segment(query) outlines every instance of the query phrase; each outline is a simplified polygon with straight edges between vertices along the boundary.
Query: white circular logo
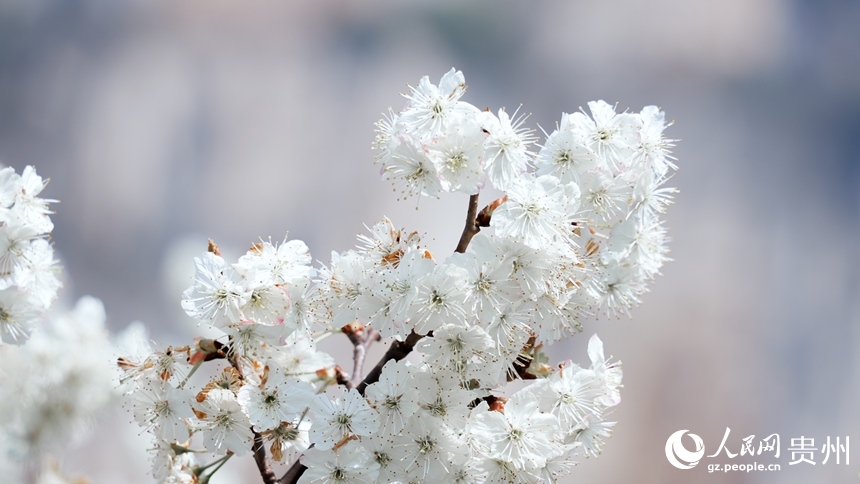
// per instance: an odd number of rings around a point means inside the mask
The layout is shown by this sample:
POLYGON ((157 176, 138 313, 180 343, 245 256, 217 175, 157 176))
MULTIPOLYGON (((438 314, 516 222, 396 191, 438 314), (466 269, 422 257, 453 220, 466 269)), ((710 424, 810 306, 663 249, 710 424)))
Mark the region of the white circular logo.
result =
POLYGON ((689 436, 693 441, 695 445, 695 449, 692 453, 686 449, 682 442, 682 437, 688 430, 679 430, 671 435, 666 442, 665 451, 668 461, 675 467, 681 469, 690 469, 697 465, 704 454, 704 447, 702 439, 697 435, 690 433, 689 436))

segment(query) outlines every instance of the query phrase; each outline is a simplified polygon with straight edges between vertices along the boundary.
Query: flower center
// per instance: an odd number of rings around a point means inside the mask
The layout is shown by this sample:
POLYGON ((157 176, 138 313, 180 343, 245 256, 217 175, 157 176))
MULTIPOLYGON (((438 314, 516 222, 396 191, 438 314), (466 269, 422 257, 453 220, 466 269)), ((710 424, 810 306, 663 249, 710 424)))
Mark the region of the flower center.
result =
POLYGON ((414 440, 418 445, 419 451, 422 455, 427 454, 433 451, 437 443, 428 436, 414 440))
POLYGON ((399 395, 395 397, 388 397, 383 404, 386 408, 393 410, 399 408, 400 404, 400 401, 402 396, 399 395))
POLYGON ((447 413, 446 406, 441 397, 437 397, 435 401, 429 405, 428 410, 432 415, 438 417, 444 417, 447 413))
POLYGON ((379 452, 374 452, 375 461, 380 464, 380 466, 384 468, 388 466, 392 459, 388 454, 379 452))
POLYGON ((571 160, 571 155, 569 150, 565 150, 557 154, 555 158, 555 162, 558 164, 566 164, 570 162, 571 160))
POLYGON ((339 427, 346 429, 349 429, 351 425, 351 417, 347 414, 339 414, 335 420, 339 427))
POLYGON ((469 158, 463 153, 459 152, 450 155, 447 160, 446 165, 451 171, 456 171, 461 169, 465 167, 469 158))

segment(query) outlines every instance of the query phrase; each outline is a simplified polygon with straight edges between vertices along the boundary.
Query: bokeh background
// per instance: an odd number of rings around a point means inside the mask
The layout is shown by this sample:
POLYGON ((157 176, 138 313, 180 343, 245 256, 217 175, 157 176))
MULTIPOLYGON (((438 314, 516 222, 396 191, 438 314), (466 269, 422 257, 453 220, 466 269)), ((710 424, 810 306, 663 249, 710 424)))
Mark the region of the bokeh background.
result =
MULTIPOLYGON (((620 422, 602 457, 580 463, 569 482, 679 482, 734 483, 857 482, 860 451, 854 449, 850 464, 822 463, 825 438, 848 437, 860 449, 860 242, 860 2, 828 0, 409 1, 232 2, 219 0, 0 0, 0 161, 19 170, 30 163, 52 180, 44 195, 57 200, 53 237, 66 273, 65 300, 92 293, 104 300, 111 329, 118 332, 134 319, 144 321, 156 341, 184 345, 198 330, 179 309, 180 295, 193 273, 192 257, 203 251, 210 236, 233 258, 259 237, 304 239, 320 262, 355 245, 355 235, 386 214, 399 226, 421 231, 437 254, 453 249, 462 226, 467 197, 399 202, 372 162, 373 123, 387 107, 401 108, 407 85, 428 74, 434 82, 453 65, 464 71, 469 89, 464 99, 480 107, 523 106, 532 122, 551 130, 561 115, 598 98, 635 110, 656 103, 676 122, 666 134, 681 141, 675 151, 681 169, 671 183, 681 190, 667 218, 673 259, 631 320, 588 321, 585 333, 553 348, 553 356, 584 361, 587 336, 597 331, 611 354, 624 361, 624 401, 613 416, 620 422), (706 464, 752 463, 749 457, 706 459, 692 470, 677 470, 666 461, 664 447, 669 434, 685 428, 703 437, 708 455, 717 448, 727 426, 729 451, 738 452, 742 437, 780 434, 783 454, 757 461, 782 464, 781 472, 708 474, 706 464), (790 465, 790 438, 814 437, 817 465, 790 465)), ((59 459, 64 470, 103 482, 150 482, 144 447, 129 416, 118 410, 95 421, 89 440, 59 459)), ((231 460, 212 482, 259 482, 250 458, 231 460)))

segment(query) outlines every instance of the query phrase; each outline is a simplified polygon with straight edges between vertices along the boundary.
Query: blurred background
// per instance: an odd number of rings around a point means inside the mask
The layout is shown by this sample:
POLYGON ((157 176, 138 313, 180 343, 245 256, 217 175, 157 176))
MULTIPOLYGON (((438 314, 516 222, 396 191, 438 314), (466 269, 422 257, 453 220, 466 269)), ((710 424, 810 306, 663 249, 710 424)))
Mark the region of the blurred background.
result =
MULTIPOLYGON (((463 71, 470 88, 463 99, 477 106, 531 111, 530 124, 552 130, 560 115, 599 98, 634 111, 656 103, 675 121, 666 136, 682 140, 675 151, 680 170, 670 184, 681 190, 667 218, 673 258, 631 319, 585 322, 585 333, 553 348, 555 358, 586 362, 587 337, 597 331, 611 354, 624 361, 623 402, 613 416, 619 421, 602 457, 581 462, 568 482, 763 483, 856 482, 860 468, 859 449, 848 464, 822 463, 825 438, 848 437, 860 448, 860 237, 860 2, 831 0, 471 1, 277 1, 248 3, 213 0, 0 0, 0 161, 19 170, 30 164, 51 181, 43 196, 57 200, 53 237, 66 273, 65 300, 91 294, 103 299, 113 332, 139 319, 161 344, 185 344, 200 330, 183 315, 178 302, 193 273, 192 257, 205 250, 207 237, 221 244, 229 261, 261 237, 304 239, 320 262, 355 245, 355 235, 386 214, 397 225, 422 232, 436 254, 452 251, 462 227, 467 197, 399 202, 373 163, 373 124, 388 107, 402 108, 401 93, 425 74, 434 82, 453 66, 463 71), (679 470, 668 464, 663 450, 668 436, 681 428, 701 436, 710 455, 729 426, 728 450, 738 452, 745 436, 781 435, 782 456, 706 458, 693 470, 679 470), (781 463, 781 472, 708 474, 706 464, 753 463, 781 463), (790 465, 790 438, 814 437, 817 465, 790 465)), ((88 475, 96 482, 151 483, 144 447, 129 414, 119 410, 94 422, 90 439, 59 460, 67 473, 88 475)), ((212 482, 259 482, 251 458, 231 460, 212 482)))

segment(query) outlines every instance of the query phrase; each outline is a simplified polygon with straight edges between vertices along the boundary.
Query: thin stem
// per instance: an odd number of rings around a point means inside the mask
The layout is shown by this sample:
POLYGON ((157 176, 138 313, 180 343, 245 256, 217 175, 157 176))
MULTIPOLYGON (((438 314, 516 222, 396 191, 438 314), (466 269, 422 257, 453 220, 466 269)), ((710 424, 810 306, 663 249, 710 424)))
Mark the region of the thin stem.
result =
POLYGON ((354 365, 352 375, 350 382, 353 385, 362 378, 363 366, 366 354, 366 347, 362 344, 354 344, 354 365))
POLYGON ((332 334, 336 334, 341 332, 340 327, 335 329, 331 329, 319 332, 312 335, 311 336, 314 342, 314 343, 318 343, 324 339, 332 335, 332 334))
MULTIPOLYGON (((199 476, 206 470, 213 466, 218 465, 219 467, 229 458, 233 455, 232 453, 221 457, 208 463, 194 468, 194 472, 199 476)), ((216 469, 211 472, 214 473, 216 469)))
POLYGON ((192 375, 196 372, 198 368, 202 365, 203 361, 202 360, 195 363, 195 364, 190 371, 183 381, 179 384, 178 389, 182 389, 187 382, 188 382, 192 375))
POLYGON ((221 461, 208 475, 208 477, 210 477, 216 473, 234 454, 227 454, 221 461))
POLYGON ((360 383, 364 377, 363 370, 367 349, 376 341, 381 340, 381 335, 372 328, 362 327, 361 331, 351 332, 346 332, 354 346, 354 366, 352 376, 350 380, 351 387, 354 387, 360 383))
POLYGON ((203 466, 196 467, 192 470, 197 477, 196 481, 200 484, 209 484, 211 478, 234 454, 230 453, 203 466), (206 470, 213 466, 217 466, 208 473, 204 474, 206 470))

